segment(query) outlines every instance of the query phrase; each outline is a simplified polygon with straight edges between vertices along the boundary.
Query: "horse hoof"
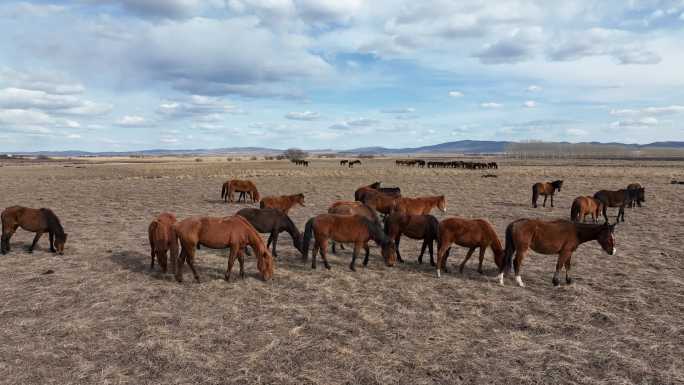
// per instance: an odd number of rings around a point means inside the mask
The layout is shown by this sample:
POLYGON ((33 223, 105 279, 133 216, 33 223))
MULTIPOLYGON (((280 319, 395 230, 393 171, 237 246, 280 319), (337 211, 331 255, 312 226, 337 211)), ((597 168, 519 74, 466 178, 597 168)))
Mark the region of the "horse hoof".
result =
POLYGON ((557 278, 553 278, 552 282, 555 287, 558 287, 560 284, 559 280, 557 278))
POLYGON ((571 278, 567 278, 566 281, 566 282, 568 285, 572 284, 572 280, 571 278))

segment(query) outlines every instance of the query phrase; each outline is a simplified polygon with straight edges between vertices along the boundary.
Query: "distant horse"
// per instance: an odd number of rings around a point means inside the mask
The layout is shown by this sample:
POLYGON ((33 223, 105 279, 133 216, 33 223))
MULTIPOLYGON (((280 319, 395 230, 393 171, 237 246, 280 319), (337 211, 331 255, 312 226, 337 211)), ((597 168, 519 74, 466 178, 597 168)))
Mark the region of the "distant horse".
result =
POLYGON ((286 214, 288 214, 290 209, 296 204, 298 204, 303 207, 305 207, 304 200, 305 199, 303 193, 298 194, 281 196, 274 196, 264 197, 260 202, 260 208, 271 208, 278 209, 282 211, 286 214))
POLYGON ((602 212, 606 223, 608 223, 607 210, 608 207, 619 207, 617 221, 618 223, 622 217, 622 222, 624 222, 624 211, 625 207, 633 202, 636 198, 638 193, 637 190, 630 190, 622 189, 617 191, 601 190, 595 193, 593 197, 601 202, 602 206, 602 212))
POLYGON ((494 255, 494 260, 497 267, 503 266, 503 248, 494 228, 488 221, 481 219, 466 219, 455 217, 450 217, 441 221, 439 225, 439 239, 440 245, 438 253, 437 268, 437 276, 441 277, 441 270, 448 272, 446 261, 449 255, 450 249, 452 243, 469 249, 459 268, 459 272, 463 272, 465 265, 477 248, 479 248, 479 263, 477 271, 481 274, 483 273, 482 267, 486 249, 490 247, 494 255))
POLYGON ((63 255, 64 247, 67 236, 58 218, 53 211, 47 208, 36 209, 19 206, 13 206, 5 209, 0 215, 2 223, 2 235, 0 245, 1 254, 6 254, 10 249, 10 239, 19 227, 27 231, 36 233, 28 252, 32 253, 36 245, 43 233, 48 232, 49 236, 49 246, 51 252, 63 255))
POLYGON ((385 215, 389 214, 395 206, 395 202, 400 198, 388 195, 377 190, 367 192, 363 195, 362 202, 370 207, 375 210, 385 215))
POLYGON ((397 258, 400 263, 403 263, 400 253, 400 241, 402 234, 412 239, 423 240, 420 254, 418 257, 418 263, 422 265, 422 260, 424 252, 428 248, 430 256, 430 265, 435 266, 433 254, 433 243, 436 242, 439 248, 439 222, 433 215, 410 215, 394 212, 385 218, 384 223, 384 228, 385 232, 395 243, 397 258))
POLYGON ((349 161, 345 159, 346 160, 341 160, 339 163, 340 166, 344 166, 347 165, 347 164, 349 161))
POLYGON ((551 182, 537 183, 533 185, 532 192, 533 190, 532 199, 533 208, 537 208, 537 201, 540 194, 544 196, 543 208, 547 200, 548 196, 551 196, 551 207, 554 207, 553 201, 553 197, 556 190, 560 193, 563 182, 563 180, 558 180, 551 182))
POLYGON ((411 215, 426 215, 430 213, 433 208, 437 208, 444 213, 446 213, 446 199, 444 195, 438 196, 431 196, 412 198, 407 198, 403 197, 396 200, 392 209, 392 210, 411 215))
POLYGON ((240 264, 240 276, 244 277, 244 249, 248 244, 255 251, 258 269, 263 280, 267 280, 272 277, 274 268, 272 256, 263 240, 254 228, 244 217, 237 216, 223 218, 209 217, 191 217, 177 223, 174 227, 181 246, 181 252, 178 259, 175 277, 178 282, 182 282, 183 278, 182 268, 186 260, 196 280, 200 282, 199 277, 194 266, 195 251, 198 245, 213 249, 220 249, 231 248, 227 268, 224 277, 228 282, 236 256, 240 264))
POLYGON ((571 208, 570 220, 575 221, 586 221, 586 216, 591 215, 593 222, 597 223, 598 218, 600 215, 602 204, 599 200, 590 196, 581 196, 574 199, 571 208))
POLYGON ((632 183, 627 186, 627 190, 629 190, 636 191, 635 198, 630 204, 628 207, 633 208, 635 204, 639 207, 641 207, 641 203, 645 202, 645 188, 643 188, 641 184, 637 183, 632 183))
MULTIPOLYGON (((241 180, 233 179, 235 180, 230 180, 224 183, 222 187, 221 198, 225 201, 227 200, 232 203, 233 201, 233 194, 236 192, 245 193, 249 194, 253 203, 260 202, 260 196, 258 191, 255 185, 252 181, 246 180, 241 180)), ((238 203, 240 199, 239 197, 238 203)))
POLYGON ((301 252, 302 235, 294 223, 289 216, 280 210, 272 208, 245 208, 238 211, 236 214, 245 218, 258 232, 270 234, 267 243, 267 247, 272 246, 272 256, 277 259, 276 245, 278 240, 279 233, 284 231, 288 233, 292 239, 295 249, 301 252))
POLYGON ((573 281, 569 275, 572 254, 580 244, 596 239, 607 254, 612 255, 616 254, 614 235, 615 224, 587 224, 562 220, 545 221, 534 219, 519 219, 509 224, 506 230, 505 263, 500 268, 498 278, 499 283, 503 285, 504 272, 509 271, 513 263, 515 271, 515 278, 518 285, 523 288, 524 284, 521 278, 521 270, 522 262, 529 249, 541 254, 559 254, 552 282, 554 286, 560 285, 560 272, 564 265, 566 272, 566 283, 569 284, 573 281), (512 259, 515 252, 515 260, 512 259))
POLYGON ((174 226, 176 219, 175 215, 171 213, 162 213, 150 223, 148 230, 148 234, 151 251, 151 258, 150 271, 154 266, 155 256, 161 267, 163 273, 167 273, 167 251, 169 251, 171 264, 171 272, 175 274, 176 266, 176 262, 179 252, 178 241, 175 233, 174 226))
MULTIPOLYGON (((328 214, 353 215, 359 215, 366 218, 380 226, 381 224, 375 210, 361 202, 343 201, 336 201, 328 209, 328 214)), ((336 255, 336 243, 333 239, 332 243, 332 253, 336 255)), ((344 250, 343 244, 340 244, 340 248, 344 250)))
POLYGON ((352 260, 349 267, 352 271, 356 271, 355 266, 356 259, 361 249, 365 249, 366 254, 363 263, 366 267, 368 263, 369 251, 368 242, 373 239, 381 248, 381 253, 387 266, 393 266, 396 261, 396 254, 394 242, 383 232, 380 226, 361 216, 353 215, 321 214, 312 218, 306 223, 303 242, 303 259, 306 260, 311 239, 315 236, 312 258, 312 268, 316 269, 316 257, 319 249, 326 269, 331 269, 327 259, 327 244, 330 239, 340 242, 349 243, 354 243, 352 260))
POLYGON ((349 168, 353 168, 354 165, 360 165, 363 163, 359 160, 352 160, 348 162, 348 166, 349 168))

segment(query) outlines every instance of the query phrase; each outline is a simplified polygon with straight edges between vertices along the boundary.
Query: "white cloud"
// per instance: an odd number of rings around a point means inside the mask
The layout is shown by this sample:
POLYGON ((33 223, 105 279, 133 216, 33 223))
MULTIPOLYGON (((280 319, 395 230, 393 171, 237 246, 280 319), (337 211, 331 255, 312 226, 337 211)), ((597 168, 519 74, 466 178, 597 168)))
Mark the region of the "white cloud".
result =
POLYGON ((316 112, 309 111, 306 111, 302 112, 291 112, 285 115, 286 118, 292 120, 312 121, 320 118, 320 114, 316 112))
POLYGON ((684 113, 684 105, 669 105, 671 106, 657 107, 647 107, 640 109, 614 109, 610 111, 610 115, 617 116, 636 116, 640 115, 649 116, 655 116, 676 114, 680 113, 684 113))
POLYGON ((527 91, 530 92, 538 92, 542 90, 542 87, 541 87, 537 85, 531 85, 527 87, 527 91))
POLYGON ((571 128, 566 130, 566 133, 573 136, 585 136, 589 133, 587 131, 582 129, 576 128, 571 128))
POLYGON ((459 91, 451 91, 447 94, 451 97, 456 98, 462 97, 465 95, 461 92, 459 91))
POLYGON ((487 109, 497 109, 503 107, 503 104, 498 103, 494 102, 484 102, 480 104, 480 107, 487 109))
POLYGON ((387 109, 385 109, 381 110, 382 113, 391 114, 407 114, 416 112, 415 108, 409 107, 405 108, 387 109))
POLYGON ((656 126, 659 122, 657 118, 651 117, 646 117, 639 119, 628 119, 616 121, 611 124, 611 127, 615 128, 626 127, 630 127, 643 128, 656 126))
POLYGON ((537 103, 536 102, 532 100, 528 100, 523 103, 523 106, 526 108, 535 108, 537 107, 537 103))
POLYGON ((121 126, 130 127, 140 127, 145 126, 149 124, 145 118, 141 116, 133 115, 126 115, 117 120, 117 125, 121 126))

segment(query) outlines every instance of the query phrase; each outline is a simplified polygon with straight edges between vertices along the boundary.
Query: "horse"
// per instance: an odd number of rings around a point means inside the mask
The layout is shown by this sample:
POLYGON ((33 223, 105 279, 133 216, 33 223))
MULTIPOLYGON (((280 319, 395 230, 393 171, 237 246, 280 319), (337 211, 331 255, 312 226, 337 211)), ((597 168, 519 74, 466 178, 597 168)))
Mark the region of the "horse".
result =
POLYGON ((174 225, 176 221, 175 215, 171 213, 162 213, 149 224, 148 229, 148 234, 151 251, 151 259, 150 270, 154 268, 155 256, 161 267, 163 273, 167 273, 167 251, 169 251, 171 263, 171 271, 175 274, 176 266, 176 262, 179 252, 178 241, 174 229, 174 225))
POLYGON ((637 207, 641 207, 641 203, 645 202, 645 188, 644 188, 638 183, 632 183, 627 186, 627 190, 631 190, 636 191, 635 199, 631 202, 630 203, 629 208, 633 208, 636 202, 637 207))
POLYGON ((423 255, 427 246, 430 256, 430 262, 431 266, 435 265, 433 254, 433 242, 436 241, 439 249, 439 222, 433 215, 408 215, 397 212, 394 212, 385 218, 384 223, 384 227, 385 233, 395 242, 395 246, 398 262, 403 263, 400 253, 400 248, 399 248, 401 236, 404 235, 412 239, 423 240, 420 254, 418 257, 418 263, 422 264, 423 255))
POLYGON ((541 254, 559 254, 552 282, 557 287, 560 283, 560 271, 564 265, 566 272, 566 283, 570 284, 572 280, 569 274, 572 254, 579 245, 589 241, 596 240, 607 254, 612 255, 616 253, 614 234, 616 224, 586 224, 560 219, 561 220, 546 221, 535 219, 518 219, 507 226, 504 264, 500 268, 497 278, 502 286, 504 273, 509 271, 512 264, 515 270, 515 280, 520 287, 525 287, 521 277, 521 270, 522 262, 529 249, 541 254), (512 259, 515 253, 515 260, 512 259))
MULTIPOLYGON (((376 212, 370 207, 361 202, 343 201, 336 201, 328 209, 328 214, 353 215, 359 215, 366 218, 380 226, 380 221, 376 212)), ((336 243, 333 239, 331 243, 332 253, 336 255, 336 243)), ((343 244, 340 244, 340 248, 344 249, 343 244)))
MULTIPOLYGON (((251 198, 253 203, 260 202, 260 196, 258 191, 255 185, 252 181, 246 180, 241 180, 233 179, 235 180, 230 180, 224 183, 222 187, 221 198, 225 201, 233 202, 233 192, 248 193, 251 198)), ((238 203, 240 201, 240 197, 245 197, 241 194, 238 199, 238 203)))
POLYGON ((440 246, 438 251, 437 270, 437 277, 441 277, 441 270, 448 271, 446 262, 450 252, 451 243, 468 248, 468 252, 459 267, 459 272, 463 273, 465 265, 477 248, 479 248, 479 258, 478 273, 483 274, 483 262, 485 254, 487 248, 491 248, 494 255, 494 260, 497 267, 503 266, 503 260, 504 254, 502 245, 493 226, 487 221, 483 219, 466 219, 455 217, 450 217, 441 221, 439 225, 439 242, 440 246))
POLYGON ((575 221, 586 221, 586 216, 591 215, 593 222, 597 223, 598 218, 600 215, 602 204, 599 200, 593 197, 589 196, 581 196, 574 199, 571 208, 570 220, 575 221))
POLYGON ((235 214, 244 217, 259 233, 270 233, 267 243, 267 247, 272 246, 272 254, 274 258, 278 258, 276 250, 276 246, 278 239, 279 233, 285 231, 291 236, 295 249, 301 252, 302 235, 294 223, 289 216, 280 210, 272 208, 243 208, 235 214))
POLYGON ((264 197, 260 202, 260 208, 271 208, 278 209, 282 211, 286 214, 288 214, 290 210, 295 204, 299 204, 300 206, 305 207, 304 200, 304 194, 300 193, 298 194, 289 195, 281 196, 274 196, 264 197))
POLYGON ((28 252, 32 253, 36 245, 43 233, 48 232, 49 236, 49 248, 51 252, 63 255, 65 243, 67 239, 67 235, 64 231, 59 219, 51 209, 45 208, 36 209, 19 206, 12 206, 5 209, 0 215, 2 223, 2 233, 0 245, 0 251, 5 255, 10 249, 10 239, 19 227, 27 231, 36 233, 28 252))
POLYGON ((622 189, 617 191, 601 190, 595 193, 593 197, 601 202, 602 206, 602 212, 606 223, 608 223, 607 210, 608 207, 619 207, 617 221, 618 223, 622 217, 622 222, 624 222, 624 208, 635 200, 638 193, 637 190, 630 190, 622 189))
POLYGON ((355 201, 364 201, 366 194, 371 193, 378 191, 395 198, 401 197, 401 191, 399 187, 381 187, 381 182, 377 181, 367 186, 363 186, 359 188, 355 191, 355 201))
POLYGON ((553 202, 553 197, 556 190, 560 193, 563 182, 563 180, 557 180, 552 182, 537 183, 533 185, 532 190, 532 203, 534 208, 537 208, 537 200, 540 194, 544 196, 543 208, 547 200, 548 196, 551 196, 551 207, 554 207, 553 202))
POLYGON ((385 215, 389 215, 395 205, 396 200, 402 198, 399 198, 385 194, 377 190, 367 191, 363 196, 361 202, 367 205, 373 209, 385 215))
POLYGON ((431 196, 412 198, 398 198, 395 202, 391 210, 392 211, 397 211, 411 215, 427 215, 436 207, 445 214, 446 212, 446 199, 444 195, 438 196, 431 196))
POLYGON ((329 238, 339 242, 355 243, 351 262, 349 267, 352 271, 356 271, 355 262, 358 254, 362 248, 366 251, 363 265, 367 267, 369 255, 369 248, 368 243, 371 239, 381 247, 381 253, 387 266, 393 266, 396 262, 396 252, 394 242, 382 231, 381 227, 366 218, 356 215, 321 214, 308 220, 305 227, 303 242, 303 260, 307 261, 309 247, 312 236, 315 236, 312 258, 312 269, 316 269, 316 257, 319 249, 326 269, 331 269, 327 259, 327 246, 329 238))
POLYGON ((240 276, 244 278, 244 262, 243 249, 248 244, 255 252, 257 260, 257 267, 263 280, 267 280, 272 277, 274 268, 272 255, 263 240, 249 222, 243 216, 221 217, 190 217, 173 225, 181 246, 181 251, 177 264, 175 279, 179 282, 183 282, 183 275, 182 271, 184 262, 187 261, 196 281, 201 282, 194 266, 194 261, 196 248, 200 245, 213 249, 231 248, 227 268, 224 277, 228 282, 236 256, 240 264, 240 276))
POLYGON ((350 168, 354 168, 352 167, 357 164, 360 165, 363 163, 359 160, 350 160, 348 163, 348 167, 350 168))
POLYGON ((345 159, 346 160, 341 160, 339 163, 340 166, 344 166, 347 165, 347 164, 349 161, 345 159))

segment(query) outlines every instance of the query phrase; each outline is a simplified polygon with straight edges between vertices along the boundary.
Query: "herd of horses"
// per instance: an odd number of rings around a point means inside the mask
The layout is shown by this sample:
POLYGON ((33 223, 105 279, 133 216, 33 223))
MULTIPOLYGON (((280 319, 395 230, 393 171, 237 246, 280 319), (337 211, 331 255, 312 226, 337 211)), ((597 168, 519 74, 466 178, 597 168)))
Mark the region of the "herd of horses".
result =
POLYGON ((339 162, 340 167, 341 166, 348 166, 349 168, 353 168, 354 165, 360 165, 363 163, 359 160, 350 160, 344 159, 339 162))
MULTIPOLYGON (((430 213, 436 208, 446 214, 446 196, 404 197, 399 187, 382 187, 380 181, 360 187, 354 192, 354 200, 332 202, 325 213, 318 214, 306 221, 303 233, 287 214, 296 206, 305 206, 304 194, 261 197, 253 181, 233 179, 223 183, 220 198, 233 203, 234 194, 239 192, 245 200, 248 194, 253 203, 259 202, 259 208, 251 207, 241 209, 235 215, 226 217, 194 216, 178 221, 173 213, 162 213, 149 224, 148 232, 151 254, 150 270, 158 262, 163 273, 170 269, 178 282, 183 281, 183 265, 187 263, 196 281, 201 281, 194 264, 197 249, 230 249, 225 279, 229 281, 235 260, 240 263, 240 276, 244 277, 244 254, 254 254, 260 275, 265 281, 273 276, 279 233, 287 232, 303 261, 307 261, 311 250, 311 267, 315 270, 319 254, 326 269, 331 269, 327 256, 329 244, 333 253, 346 244, 353 247, 349 270, 356 271, 356 259, 364 252, 363 266, 369 263, 371 241, 379 246, 383 262, 388 266, 404 262, 399 249, 402 236, 423 242, 418 260, 421 265, 426 249, 438 277, 449 270, 446 263, 453 245, 464 247, 468 251, 458 268, 461 273, 475 251, 479 249, 478 272, 482 273, 486 250, 491 248, 498 271, 497 280, 503 286, 505 273, 513 269, 518 286, 524 286, 521 276, 522 262, 530 250, 543 254, 556 254, 558 258, 552 281, 555 286, 560 285, 560 272, 565 267, 567 283, 571 283, 570 271, 572 254, 580 244, 595 240, 608 255, 615 255, 614 229, 621 219, 624 223, 624 207, 640 206, 645 200, 645 190, 640 184, 631 184, 625 189, 616 191, 600 190, 593 195, 575 198, 571 208, 571 220, 518 219, 510 223, 505 229, 505 246, 501 241, 491 223, 485 219, 471 219, 448 217, 440 221, 430 213), (610 225, 606 213, 608 207, 619 207, 617 222, 610 225), (593 223, 585 223, 586 215, 591 215, 593 223), (265 243, 259 233, 270 234, 265 243), (597 224, 601 212, 606 220, 597 224), (434 244, 438 252, 435 259, 434 244)), ((63 254, 67 236, 59 220, 52 210, 11 206, 2 211, 2 254, 10 252, 10 238, 19 227, 37 234, 28 250, 32 251, 43 234, 48 232, 51 252, 63 254)), ((538 195, 551 196, 552 207, 554 193, 561 190, 563 180, 534 184, 532 203, 535 208, 538 195)))
POLYGON ((395 166, 402 166, 424 168, 457 168, 473 170, 486 169, 498 169, 498 164, 495 162, 484 162, 462 161, 427 161, 420 159, 411 159, 407 160, 395 160, 395 166))
POLYGON ((301 159, 291 159, 291 162, 298 166, 309 167, 309 161, 301 159))

